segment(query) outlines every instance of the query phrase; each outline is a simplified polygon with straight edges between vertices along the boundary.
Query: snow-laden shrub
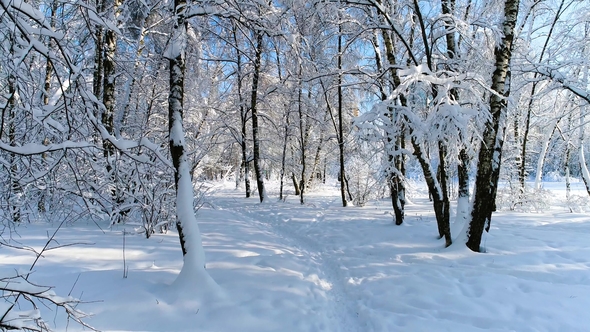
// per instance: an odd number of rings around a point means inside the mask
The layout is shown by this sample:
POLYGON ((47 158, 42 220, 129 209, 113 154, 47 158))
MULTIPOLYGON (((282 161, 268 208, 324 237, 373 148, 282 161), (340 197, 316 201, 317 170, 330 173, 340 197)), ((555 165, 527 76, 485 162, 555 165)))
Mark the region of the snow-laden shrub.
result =
POLYGON ((525 188, 524 192, 518 183, 514 184, 509 183, 505 186, 498 189, 496 200, 496 206, 498 210, 504 210, 524 212, 542 212, 549 209, 552 198, 552 193, 548 190, 542 189, 525 188))
POLYGON ((383 197, 385 188, 386 181, 383 176, 379 166, 381 162, 380 156, 372 156, 367 153, 360 153, 350 158, 347 164, 348 177, 348 184, 350 192, 353 198, 353 204, 357 206, 364 206, 369 200, 376 199, 383 197))
POLYGON ((11 330, 24 331, 51 331, 50 327, 43 318, 39 306, 48 307, 54 306, 64 310, 69 319, 91 330, 94 330, 82 320, 89 316, 77 308, 81 302, 79 299, 69 296, 63 297, 56 294, 51 288, 53 287, 37 285, 28 280, 31 273, 25 274, 18 274, 6 276, 0 276, 0 298, 4 300, 0 305, 0 330, 5 331, 11 330))
POLYGON ((571 212, 579 213, 590 212, 590 197, 587 196, 571 195, 566 199, 566 206, 569 210, 571 212))

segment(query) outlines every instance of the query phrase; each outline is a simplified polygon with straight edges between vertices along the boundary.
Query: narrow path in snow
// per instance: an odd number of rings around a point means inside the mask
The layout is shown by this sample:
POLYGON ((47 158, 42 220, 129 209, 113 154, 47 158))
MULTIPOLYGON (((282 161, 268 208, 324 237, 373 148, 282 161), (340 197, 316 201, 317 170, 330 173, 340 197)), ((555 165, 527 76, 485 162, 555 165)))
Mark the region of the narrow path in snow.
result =
POLYGON ((326 295, 324 299, 328 304, 327 315, 331 321, 331 326, 326 326, 325 331, 340 331, 347 332, 371 330, 370 319, 364 319, 357 299, 349 294, 346 287, 347 281, 343 273, 337 254, 311 238, 307 235, 306 230, 321 221, 331 203, 327 202, 320 205, 306 206, 306 211, 309 215, 309 219, 302 222, 290 222, 296 213, 300 213, 300 209, 290 209, 282 203, 271 203, 243 205, 243 201, 238 205, 235 200, 229 204, 229 200, 221 202, 228 197, 225 191, 224 196, 214 198, 222 205, 232 207, 233 212, 243 216, 245 221, 253 222, 284 239, 286 244, 297 248, 306 256, 316 273, 311 273, 305 277, 313 281, 318 287, 316 294, 321 293, 326 295))
POLYGON ((287 222, 274 222, 271 226, 274 232, 292 243, 303 251, 308 253, 310 259, 316 263, 320 271, 320 276, 330 284, 330 288, 326 293, 332 306, 332 318, 338 325, 338 331, 367 331, 367 321, 360 318, 360 311, 356 300, 348 294, 345 284, 348 282, 344 278, 340 264, 338 264, 338 257, 326 251, 321 245, 298 230, 294 228, 287 222))

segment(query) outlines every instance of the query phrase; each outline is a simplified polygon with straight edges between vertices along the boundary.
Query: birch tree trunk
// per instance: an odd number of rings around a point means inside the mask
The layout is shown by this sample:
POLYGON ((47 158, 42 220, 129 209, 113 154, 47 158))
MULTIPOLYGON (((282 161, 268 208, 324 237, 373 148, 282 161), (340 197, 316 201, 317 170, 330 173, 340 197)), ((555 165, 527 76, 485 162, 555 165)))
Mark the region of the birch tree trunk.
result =
MULTIPOLYGON (((18 167, 16 158, 14 154, 10 152, 8 161, 10 166, 9 170, 10 176, 10 191, 8 200, 10 213, 13 222, 17 223, 21 221, 21 207, 20 200, 21 188, 18 179, 18 167)), ((8 79, 8 93, 9 97, 8 102, 8 107, 9 111, 8 118, 8 138, 10 146, 16 146, 17 143, 16 138, 16 126, 17 108, 16 110, 17 102, 17 86, 16 77, 11 73, 8 79)))
MULTIPOLYGON (((101 117, 102 123, 108 133, 112 135, 116 135, 114 119, 116 98, 115 93, 116 65, 115 61, 117 41, 117 36, 115 31, 108 28, 105 34, 104 47, 103 68, 104 72, 103 83, 103 99, 104 109, 101 117)), ((122 203, 122 194, 117 179, 116 161, 115 159, 117 151, 112 143, 108 140, 103 140, 103 154, 106 160, 106 170, 112 184, 111 194, 114 207, 114 211, 119 210, 118 206, 122 203)), ((113 0, 107 5, 112 5, 108 19, 115 25, 118 18, 118 13, 122 0, 113 0)), ((111 222, 120 222, 122 218, 128 211, 119 211, 111 216, 115 219, 111 222)))
POLYGON ((503 36, 501 42, 495 47, 495 68, 492 78, 492 88, 494 92, 490 97, 490 109, 491 117, 486 124, 478 157, 478 168, 475 187, 475 193, 469 228, 467 234, 467 247, 473 251, 479 252, 483 233, 485 227, 489 230, 492 213, 494 209, 501 162, 506 115, 506 98, 509 93, 509 88, 506 84, 509 73, 514 37, 514 30, 518 16, 519 0, 505 0, 504 13, 504 21, 502 26, 503 36))
MULTIPOLYGON (((7 79, 7 102, 6 107, 2 107, 2 122, 0 126, 0 139, 3 133, 5 125, 7 125, 8 139, 10 146, 17 146, 16 134, 18 86, 16 73, 19 68, 13 67, 7 79), (8 109, 8 114, 5 113, 8 109)), ((8 209, 12 220, 15 224, 21 221, 21 205, 20 200, 21 188, 18 179, 18 170, 17 159, 14 153, 9 153, 8 158, 9 184, 8 209)), ((10 58, 14 58, 15 48, 15 36, 9 33, 8 37, 10 58)))
POLYGON ((194 193, 187 159, 185 137, 183 126, 184 97, 185 63, 186 32, 187 26, 185 16, 186 0, 174 0, 176 19, 174 30, 166 56, 169 60, 169 94, 168 99, 169 147, 174 169, 174 177, 176 192, 176 225, 178 230, 180 243, 184 258, 184 263, 180 274, 204 268, 205 258, 200 234, 193 208, 193 201, 194 193))
MULTIPOLYGON (((309 185, 311 185, 316 178, 316 177, 320 179, 322 178, 321 174, 321 170, 318 170, 320 165, 322 148, 325 138, 323 129, 320 133, 320 137, 319 137, 313 163, 311 169, 309 177, 307 183, 309 185)), ((325 117, 324 119, 324 123, 325 123, 327 119, 325 117)))
MULTIPOLYGON (((49 101, 53 71, 53 63, 48 56, 46 59, 45 73, 43 89, 43 96, 42 101, 45 106, 49 105, 49 101)), ((45 213, 46 211, 45 202, 48 189, 46 185, 45 188, 40 189, 39 199, 37 203, 38 213, 45 213)), ((53 1, 50 8, 51 13, 50 16, 50 25, 53 31, 56 26, 56 13, 58 9, 58 2, 54 0, 53 1)), ((48 49, 52 50, 55 46, 55 43, 53 39, 49 39, 47 45, 48 49)), ((46 164, 47 155, 46 153, 42 155, 42 160, 43 164, 46 164)), ((49 140, 45 137, 43 144, 48 144, 49 140)))
MULTIPOLYGON (((405 196, 405 187, 404 183, 405 169, 404 160, 400 150, 403 149, 405 139, 403 133, 403 128, 400 128, 401 133, 394 135, 393 132, 395 124, 395 117, 394 110, 389 108, 387 116, 390 122, 390 128, 386 132, 386 149, 388 153, 389 170, 387 178, 394 215, 394 221, 397 226, 403 224, 404 218, 405 196)), ((388 31, 382 30, 382 33, 392 72, 394 69, 395 60, 392 42, 388 31)), ((376 32, 373 36, 373 41, 375 53, 375 61, 378 72, 383 72, 383 61, 381 55, 376 32)), ((384 89, 385 82, 381 79, 380 92, 382 101, 387 101, 387 96, 384 89)), ((391 75, 397 75, 394 71, 391 75)))
MULTIPOLYGON (((93 93, 99 101, 102 93, 103 77, 104 70, 103 65, 104 34, 103 26, 97 25, 94 35, 95 41, 95 54, 94 61, 93 84, 93 93)), ((96 0, 96 9, 99 14, 103 11, 103 0, 96 0)))
MULTIPOLYGON (((105 43, 103 63, 104 72, 103 93, 103 102, 105 109, 102 115, 102 122, 106 129, 110 134, 114 134, 115 91, 115 83, 116 67, 115 58, 117 39, 116 32, 111 29, 107 29, 105 36, 105 43)), ((121 4, 121 0, 113 0, 112 5, 113 7, 109 16, 110 21, 116 24, 116 22, 118 9, 121 4)), ((113 156, 115 151, 114 147, 110 141, 105 140, 103 143, 104 153, 107 158, 113 156)), ((107 162, 107 169, 110 173, 112 166, 107 162)))

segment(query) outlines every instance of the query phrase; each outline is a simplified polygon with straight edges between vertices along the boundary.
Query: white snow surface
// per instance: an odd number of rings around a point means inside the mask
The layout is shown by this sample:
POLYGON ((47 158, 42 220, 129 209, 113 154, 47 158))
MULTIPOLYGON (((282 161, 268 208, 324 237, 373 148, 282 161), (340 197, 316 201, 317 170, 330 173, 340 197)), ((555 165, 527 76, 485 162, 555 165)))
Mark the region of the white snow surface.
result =
MULTIPOLYGON (((276 200, 276 187, 270 186, 268 201, 260 205, 257 198, 243 199, 243 191, 232 189, 235 181, 218 185, 196 214, 207 258, 206 273, 195 271, 193 281, 185 274, 181 287, 175 281, 182 266, 182 257, 177 233, 157 234, 147 240, 141 234, 125 236, 128 277, 123 279, 123 231, 133 231, 133 225, 118 225, 103 234, 93 222, 81 220, 60 230, 55 239, 60 243, 93 243, 64 247, 46 252, 37 264, 29 279, 37 284, 55 287, 56 294, 73 296, 87 302, 77 308, 94 315, 85 321, 101 331, 418 331, 590 331, 590 218, 587 214, 569 213, 562 200, 565 196, 563 183, 545 184, 545 188, 554 191, 552 207, 543 213, 496 212, 492 220, 492 228, 482 244, 487 253, 473 253, 459 243, 445 249, 443 240, 436 239, 437 230, 431 206, 426 195, 415 195, 407 208, 405 223, 399 227, 392 223, 390 200, 373 201, 363 207, 341 208, 337 186, 324 186, 309 194, 305 205, 300 205, 297 197, 291 194, 284 202, 276 200), (214 279, 202 280, 207 273, 214 279)), ((35 257, 29 252, 0 245, 0 276, 12 275, 15 270, 28 268, 35 257)), ((11 236, 19 242, 40 249, 57 224, 22 224, 11 236)), ((66 322, 62 314, 40 306, 41 313, 52 329, 76 331, 84 328, 66 322)), ((583 183, 574 183, 577 194, 584 194, 583 183)), ((454 223, 454 236, 458 235, 463 225, 454 223)))

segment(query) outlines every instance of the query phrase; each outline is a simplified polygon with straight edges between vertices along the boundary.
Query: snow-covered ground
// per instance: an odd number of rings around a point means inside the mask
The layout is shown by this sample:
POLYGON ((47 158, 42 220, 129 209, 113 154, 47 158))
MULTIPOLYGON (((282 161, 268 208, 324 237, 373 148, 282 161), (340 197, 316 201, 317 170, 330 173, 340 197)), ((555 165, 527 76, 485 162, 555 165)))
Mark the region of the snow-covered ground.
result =
MULTIPOLYGON (((328 185, 309 194, 306 205, 300 205, 297 197, 289 196, 284 203, 273 200, 260 205, 256 198, 246 199, 229 184, 219 184, 197 214, 207 257, 207 270, 219 287, 204 291, 198 279, 192 287, 182 288, 172 284, 182 265, 182 257, 177 235, 171 232, 146 239, 141 235, 125 235, 125 256, 128 269, 127 278, 123 278, 123 232, 133 232, 133 225, 122 225, 101 231, 94 223, 81 220, 63 227, 55 238, 61 244, 78 244, 46 252, 29 280, 39 284, 55 286, 56 293, 75 296, 87 302, 77 308, 94 315, 86 321, 97 329, 107 331, 390 331, 590 331, 590 216, 584 213, 571 213, 563 204, 563 183, 545 185, 551 191, 551 207, 540 213, 498 212, 493 217, 491 231, 483 243, 486 254, 472 253, 461 244, 444 249, 444 243, 436 238, 436 226, 430 204, 424 196, 416 196, 407 207, 406 222, 401 226, 393 226, 389 200, 375 201, 363 207, 341 208, 338 190, 328 185)), ((0 246, 0 277, 27 268, 35 258, 31 252, 0 246)), ((17 228, 12 240, 40 249, 57 224, 25 224, 17 228)), ((63 314, 50 307, 41 309, 50 326, 57 330, 82 330, 72 322, 68 327, 63 314)), ((574 193, 583 196, 582 184, 574 183, 574 193)), ((452 225, 456 234, 462 225, 452 225)), ((2 237, 8 242, 6 230, 2 237)))

